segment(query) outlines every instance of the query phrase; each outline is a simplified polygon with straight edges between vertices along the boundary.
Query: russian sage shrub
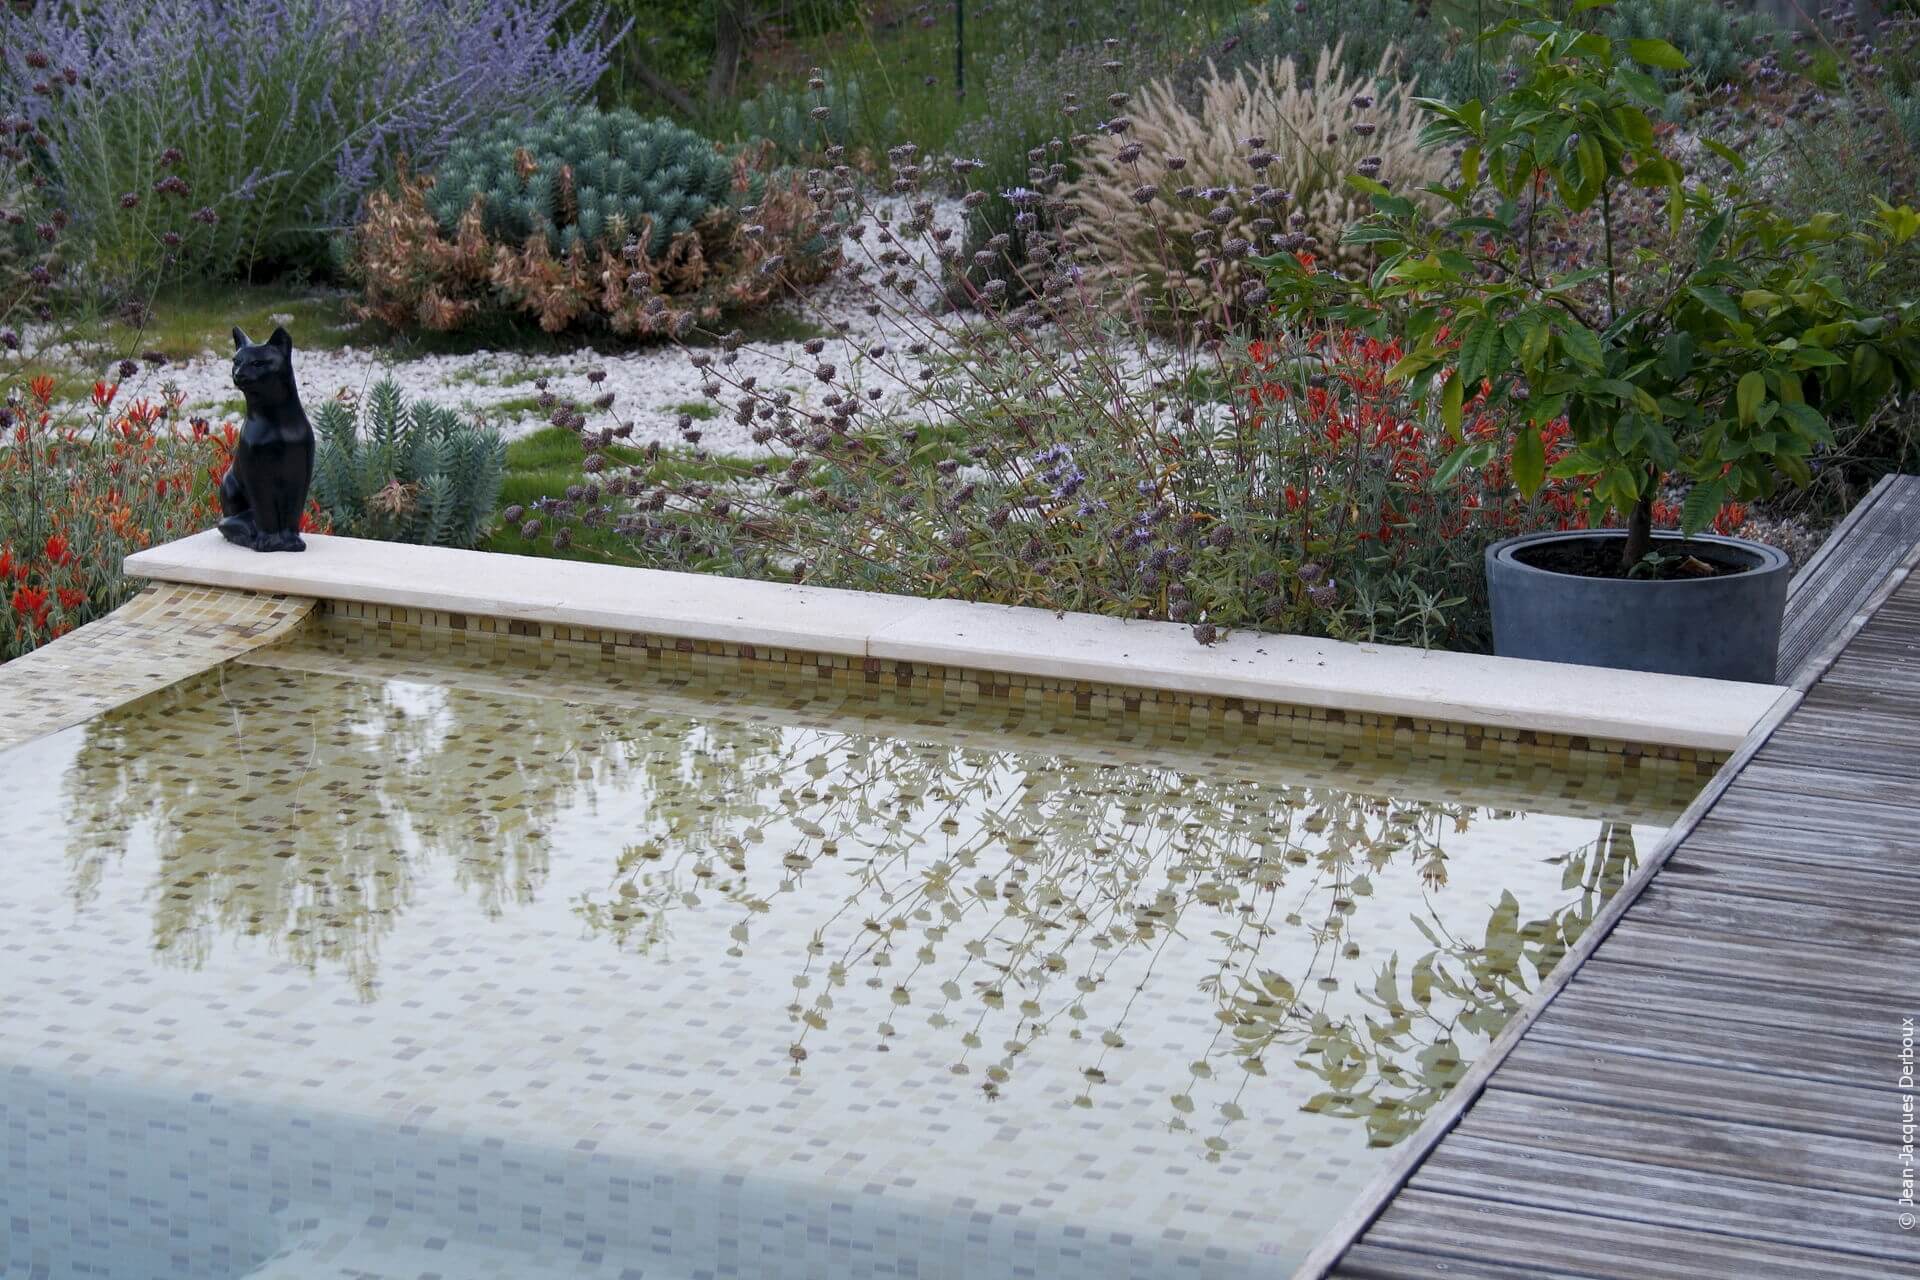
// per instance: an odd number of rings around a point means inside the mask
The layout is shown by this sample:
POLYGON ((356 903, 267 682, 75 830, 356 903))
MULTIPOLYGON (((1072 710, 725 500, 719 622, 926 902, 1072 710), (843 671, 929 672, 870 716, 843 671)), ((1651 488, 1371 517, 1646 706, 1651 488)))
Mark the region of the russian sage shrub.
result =
POLYGON ((102 0, 84 5, 46 3, 0 10, 0 109, 29 119, 42 136, 55 191, 90 244, 93 270, 109 283, 164 265, 172 275, 234 276, 266 264, 309 264, 323 260, 329 233, 349 222, 360 200, 403 154, 417 165, 435 162, 456 136, 484 122, 532 115, 586 97, 605 69, 610 40, 599 7, 566 0, 102 0))

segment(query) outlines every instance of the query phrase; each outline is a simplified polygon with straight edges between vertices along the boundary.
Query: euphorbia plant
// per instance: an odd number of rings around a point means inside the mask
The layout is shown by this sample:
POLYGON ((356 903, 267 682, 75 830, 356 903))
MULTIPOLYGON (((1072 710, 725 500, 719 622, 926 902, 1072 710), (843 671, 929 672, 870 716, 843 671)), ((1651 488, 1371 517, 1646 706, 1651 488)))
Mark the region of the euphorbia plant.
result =
MULTIPOLYGON (((1865 314, 1831 266, 1839 247, 1856 244, 1876 274, 1894 253, 1911 252, 1920 214, 1880 202, 1873 218, 1851 221, 1829 213, 1791 220, 1744 186, 1744 159, 1709 139, 1701 144, 1731 167, 1732 181, 1691 179, 1648 114, 1665 96, 1646 69, 1683 69, 1685 57, 1663 40, 1616 41, 1550 16, 1543 0, 1521 0, 1481 41, 1532 42, 1517 87, 1490 101, 1420 102, 1430 117, 1422 144, 1458 152, 1457 179, 1432 188, 1453 210, 1438 224, 1371 175, 1349 179, 1370 193, 1376 213, 1347 231, 1347 239, 1375 244, 1383 264, 1367 279, 1345 279, 1285 253, 1269 259, 1274 295, 1291 320, 1404 332, 1409 352, 1394 372, 1439 399, 1449 427, 1457 427, 1463 399, 1483 382, 1526 405, 1510 445, 1514 479, 1530 494, 1550 475, 1586 482, 1592 524, 1617 515, 1628 527, 1618 571, 1631 573, 1652 550, 1652 508, 1670 477, 1689 480, 1681 531, 1698 534, 1727 500, 1767 497, 1782 477, 1804 484, 1814 449, 1832 440, 1827 416, 1838 409, 1862 418, 1889 395, 1910 389, 1920 371, 1920 328, 1909 302, 1888 313, 1865 314), (1556 270, 1540 250, 1540 226, 1598 214, 1600 262, 1581 270, 1556 270), (1630 245, 1621 230, 1622 205, 1648 192, 1663 199, 1672 252, 1630 245), (1564 417, 1572 449, 1549 468, 1541 431, 1564 417)), ((1493 458, 1495 444, 1461 440, 1442 477, 1493 458)), ((1599 0, 1578 0, 1573 15, 1599 6, 1599 0)))

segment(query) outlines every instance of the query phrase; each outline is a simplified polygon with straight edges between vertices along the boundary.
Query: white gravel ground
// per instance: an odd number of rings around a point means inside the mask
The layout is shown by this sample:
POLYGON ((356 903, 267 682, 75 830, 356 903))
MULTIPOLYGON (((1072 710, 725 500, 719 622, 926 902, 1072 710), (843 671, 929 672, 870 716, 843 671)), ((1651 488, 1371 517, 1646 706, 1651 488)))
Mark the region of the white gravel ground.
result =
MULTIPOLYGON (((494 420, 509 438, 527 435, 545 425, 546 419, 526 403, 538 394, 534 379, 546 377, 551 393, 585 405, 611 390, 615 397, 612 415, 634 425, 633 441, 681 445, 676 420, 684 404, 701 400, 702 376, 688 364, 687 354, 668 342, 610 356, 585 348, 561 355, 491 351, 401 359, 392 351, 365 348, 303 349, 294 330, 296 374, 309 409, 341 391, 363 394, 382 378, 394 379, 408 398, 423 397, 494 420), (598 386, 588 379, 596 371, 606 375, 598 386)), ((835 364, 845 386, 880 389, 879 411, 904 407, 910 389, 865 353, 877 341, 901 345, 919 335, 905 335, 886 316, 868 317, 856 284, 838 276, 801 299, 779 305, 813 332, 832 332, 844 324, 844 336, 828 338, 819 356, 807 354, 801 340, 748 344, 729 373, 736 377, 754 376, 760 387, 787 387, 799 395, 818 395, 812 370, 821 360, 835 364)), ((183 391, 189 411, 213 416, 238 410, 240 399, 230 380, 230 351, 208 351, 190 362, 142 370, 124 381, 121 395, 157 398, 169 382, 183 391)), ((763 453, 721 405, 718 415, 698 423, 702 448, 721 453, 763 453)), ((956 200, 938 205, 935 219, 959 233, 963 211, 956 200)), ((854 255, 876 248, 871 235, 848 249, 854 255)), ((966 323, 961 316, 941 318, 941 327, 966 323)), ((607 426, 606 418, 589 413, 589 426, 607 426)), ((925 260, 924 246, 906 246, 925 260)))

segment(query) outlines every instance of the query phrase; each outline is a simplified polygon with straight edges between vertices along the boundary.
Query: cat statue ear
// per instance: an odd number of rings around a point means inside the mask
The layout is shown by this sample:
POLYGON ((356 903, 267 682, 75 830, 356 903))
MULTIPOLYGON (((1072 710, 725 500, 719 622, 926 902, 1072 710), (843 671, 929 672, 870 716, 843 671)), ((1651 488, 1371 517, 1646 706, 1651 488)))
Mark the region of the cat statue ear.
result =
POLYGON ((283 354, 291 355, 293 345, 291 337, 283 326, 277 326, 267 340, 267 344, 279 348, 283 354))
POLYGON ((234 326, 231 331, 235 346, 236 351, 251 344, 250 340, 238 326, 234 326))

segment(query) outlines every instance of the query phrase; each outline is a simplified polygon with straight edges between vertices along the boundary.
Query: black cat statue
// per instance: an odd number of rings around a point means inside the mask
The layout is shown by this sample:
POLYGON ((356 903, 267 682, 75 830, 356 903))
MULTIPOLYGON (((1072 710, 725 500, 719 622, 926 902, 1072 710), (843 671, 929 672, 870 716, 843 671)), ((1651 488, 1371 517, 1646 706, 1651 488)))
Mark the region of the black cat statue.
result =
POLYGON ((292 370, 292 341, 284 328, 277 327, 265 343, 255 344, 236 326, 232 332, 235 343, 232 378, 245 399, 246 417, 231 466, 219 489, 223 518, 217 527, 230 542, 262 552, 306 550, 299 531, 312 476, 315 446, 314 434, 300 401, 292 370))

